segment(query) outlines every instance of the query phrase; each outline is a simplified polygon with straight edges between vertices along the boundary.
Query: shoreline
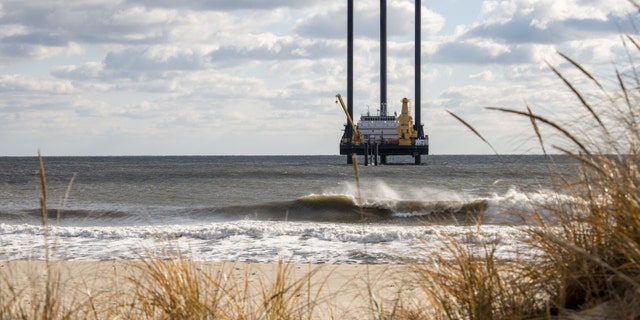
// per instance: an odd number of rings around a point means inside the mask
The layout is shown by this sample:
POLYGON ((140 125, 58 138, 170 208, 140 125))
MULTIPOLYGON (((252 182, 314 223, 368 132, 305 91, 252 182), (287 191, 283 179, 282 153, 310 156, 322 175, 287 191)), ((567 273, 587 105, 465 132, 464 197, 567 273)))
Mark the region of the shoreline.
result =
POLYGON ((396 308, 400 300, 404 303, 415 299, 416 292, 424 295, 416 281, 411 265, 316 264, 199 262, 195 261, 148 259, 144 260, 80 261, 42 261, 22 260, 0 261, 0 275, 4 283, 0 285, 0 306, 9 299, 16 301, 11 305, 13 309, 29 310, 46 299, 43 294, 48 291, 53 291, 61 309, 66 310, 82 310, 81 315, 95 314, 102 318, 134 313, 145 303, 138 301, 147 288, 169 285, 169 291, 174 286, 182 285, 180 278, 184 276, 195 276, 198 282, 208 280, 201 288, 203 292, 217 286, 233 296, 231 303, 239 304, 228 308, 242 308, 251 313, 255 313, 270 300, 281 294, 288 297, 287 303, 289 307, 315 319, 332 318, 349 319, 370 318, 396 308), (158 279, 159 274, 168 274, 167 283, 162 284, 163 279, 158 279))

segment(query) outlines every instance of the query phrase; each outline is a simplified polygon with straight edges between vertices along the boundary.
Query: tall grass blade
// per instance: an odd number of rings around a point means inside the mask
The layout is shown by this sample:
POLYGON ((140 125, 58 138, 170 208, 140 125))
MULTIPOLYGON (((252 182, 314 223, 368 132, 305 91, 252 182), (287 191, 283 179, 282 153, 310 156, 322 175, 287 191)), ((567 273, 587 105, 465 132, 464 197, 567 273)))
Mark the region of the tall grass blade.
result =
POLYGON ((358 202, 360 203, 362 199, 361 196, 360 178, 358 164, 357 160, 357 156, 354 152, 352 155, 352 160, 357 189, 358 195, 358 202))
POLYGON ((543 154, 547 155, 547 152, 545 148, 543 139, 540 131, 535 118, 528 104, 527 107, 527 111, 529 115, 529 119, 531 123, 538 140, 543 152, 543 154))
MULTIPOLYGON (((580 101, 582 105, 586 108, 604 131, 607 132, 607 129, 603 122, 598 115, 591 106, 585 99, 581 93, 581 92, 577 90, 571 82, 556 68, 547 63, 547 66, 567 85, 574 94, 580 101)), ((585 70, 581 67, 579 67, 580 70, 585 70)), ((588 73, 586 74, 591 77, 588 73)))
POLYGON ((502 108, 496 107, 488 107, 489 110, 493 110, 525 116, 529 118, 533 117, 534 119, 550 126, 562 133, 566 137, 568 138, 579 147, 580 151, 588 155, 592 153, 585 145, 565 128, 558 124, 544 117, 526 112, 519 111, 511 109, 502 108))
POLYGON ((467 127, 470 130, 479 138, 492 149, 494 153, 499 154, 489 141, 484 138, 476 129, 463 119, 454 113, 450 111, 446 111, 457 120, 467 127))
MULTIPOLYGON (((41 221, 44 231, 45 241, 47 236, 48 218, 47 199, 48 195, 46 178, 44 166, 43 159, 41 155, 40 150, 38 150, 38 162, 40 185, 40 198, 39 196, 40 204, 41 221)), ((48 247, 46 244, 45 246, 47 253, 46 255, 48 260, 48 247)))
MULTIPOLYGON (((622 42, 628 57, 629 63, 632 67, 633 65, 632 57, 627 46, 626 40, 625 42, 623 37, 622 42)), ((634 76, 633 80, 634 79, 636 83, 636 87, 640 88, 640 76, 638 76, 637 70, 634 66, 632 69, 634 76)), ((634 45, 636 49, 636 50, 640 50, 640 44, 634 39, 629 35, 628 34, 626 38, 630 40, 634 45)), ((634 23, 634 27, 635 29, 635 25, 634 23)))
POLYGON ((587 77, 606 94, 607 93, 606 91, 599 81, 589 72, 580 64, 565 54, 561 52, 557 52, 558 56, 559 55, 579 70, 587 77))

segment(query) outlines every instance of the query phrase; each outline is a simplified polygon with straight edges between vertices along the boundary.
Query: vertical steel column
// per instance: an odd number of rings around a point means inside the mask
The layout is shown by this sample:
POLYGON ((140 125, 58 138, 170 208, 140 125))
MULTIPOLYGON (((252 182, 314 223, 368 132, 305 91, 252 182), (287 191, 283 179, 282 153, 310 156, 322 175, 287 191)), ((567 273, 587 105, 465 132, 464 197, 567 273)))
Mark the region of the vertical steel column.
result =
POLYGON ((376 141, 375 146, 375 166, 378 166, 379 148, 379 145, 376 141))
MULTIPOLYGON (((424 131, 421 122, 421 0, 415 0, 415 23, 414 21, 415 29, 415 39, 414 43, 415 51, 415 55, 414 59, 415 67, 414 75, 415 79, 415 90, 414 113, 415 113, 414 120, 415 120, 414 127, 418 134, 418 138, 424 138, 424 131)), ((414 162, 417 166, 421 164, 421 155, 417 153, 414 157, 414 162)))
POLYGON ((353 40, 354 42, 353 35, 354 31, 353 29, 354 19, 353 15, 354 15, 353 0, 348 0, 347 8, 348 12, 348 18, 347 25, 348 23, 347 48, 348 53, 347 62, 347 106, 348 112, 353 120, 353 40))
POLYGON ((369 160, 369 145, 366 141, 364 144, 364 166, 368 166, 369 160))
POLYGON ((380 0, 380 98, 381 110, 380 115, 387 116, 387 15, 386 0, 380 0))
POLYGON ((424 134, 421 122, 421 0, 415 0, 415 40, 414 44, 415 50, 415 69, 414 73, 415 79, 415 92, 414 111, 415 115, 414 119, 415 121, 414 128, 418 133, 418 138, 423 138, 424 134))
MULTIPOLYGON (((347 111, 353 120, 353 36, 354 30, 353 32, 354 11, 353 0, 348 0, 347 5, 347 32, 348 30, 347 39, 347 111)), ((348 122, 345 128, 345 136, 350 138, 354 132, 348 122)), ((352 165, 353 158, 351 155, 347 155, 347 163, 352 165)))

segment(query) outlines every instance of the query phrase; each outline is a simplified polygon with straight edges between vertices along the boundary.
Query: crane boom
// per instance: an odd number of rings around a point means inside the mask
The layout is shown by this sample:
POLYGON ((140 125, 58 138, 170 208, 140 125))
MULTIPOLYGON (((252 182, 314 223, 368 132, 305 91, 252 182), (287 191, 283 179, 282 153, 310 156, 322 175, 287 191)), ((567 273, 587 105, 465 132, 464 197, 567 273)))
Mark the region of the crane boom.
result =
POLYGON ((360 145, 362 139, 361 138, 360 132, 358 130, 351 117, 343 100, 341 95, 337 93, 336 97, 340 103, 347 117, 348 121, 352 128, 353 132, 351 139, 355 146, 356 145, 360 145))

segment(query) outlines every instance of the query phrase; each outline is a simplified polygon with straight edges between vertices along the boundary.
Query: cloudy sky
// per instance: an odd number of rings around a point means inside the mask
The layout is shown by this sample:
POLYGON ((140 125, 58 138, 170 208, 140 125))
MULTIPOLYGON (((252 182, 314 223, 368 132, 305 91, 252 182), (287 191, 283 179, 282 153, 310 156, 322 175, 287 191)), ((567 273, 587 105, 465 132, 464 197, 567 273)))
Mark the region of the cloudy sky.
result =
MULTIPOLYGON (((346 0, 1 0, 0 5, 0 156, 35 155, 39 148, 46 155, 223 155, 246 154, 336 154, 345 118, 335 99, 336 92, 346 94, 346 0)), ((560 50, 596 72, 611 70, 627 57, 619 35, 632 32, 637 13, 627 0, 514 0, 510 1, 442 0, 422 2, 422 115, 433 154, 491 153, 490 149, 445 111, 455 112, 477 128, 502 153, 539 152, 526 121, 484 109, 489 106, 523 109, 528 103, 535 111, 561 118, 571 116, 577 102, 547 66, 545 61, 572 75, 568 64, 555 53, 560 50)), ((379 0, 355 0, 355 113, 374 112, 379 101, 379 0)), ((413 98, 413 0, 388 0, 388 95, 390 111, 399 110, 402 97, 413 98)))

